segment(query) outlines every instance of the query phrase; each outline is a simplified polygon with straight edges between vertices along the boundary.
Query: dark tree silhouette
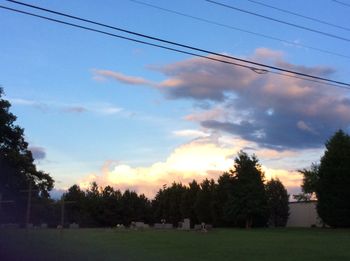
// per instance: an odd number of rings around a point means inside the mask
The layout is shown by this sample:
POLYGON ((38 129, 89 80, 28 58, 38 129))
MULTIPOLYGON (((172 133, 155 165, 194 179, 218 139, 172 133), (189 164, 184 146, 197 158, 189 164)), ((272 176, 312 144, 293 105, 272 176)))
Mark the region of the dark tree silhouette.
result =
POLYGON ((350 136, 339 129, 326 143, 326 150, 321 160, 318 174, 318 178, 316 188, 316 193, 318 200, 317 209, 320 217, 325 223, 333 227, 350 227, 350 149, 350 136))
POLYGON ((195 204, 195 212, 199 221, 199 222, 212 223, 216 220, 216 216, 214 202, 215 204, 214 198, 215 184, 214 180, 210 179, 212 180, 205 179, 200 185, 201 189, 197 192, 195 204))
POLYGON ((161 219, 165 219, 168 222, 174 224, 172 225, 177 225, 184 217, 181 211, 181 207, 183 195, 186 191, 186 187, 180 183, 173 182, 171 187, 162 186, 164 187, 158 191, 153 202, 154 214, 155 221, 159 222, 161 219))
POLYGON ((232 219, 229 218, 225 218, 226 208, 227 207, 229 203, 228 203, 233 197, 234 191, 235 179, 233 175, 234 170, 229 170, 229 171, 222 174, 218 179, 218 184, 217 184, 214 196, 216 210, 218 218, 218 225, 223 226, 232 226, 235 224, 232 219))
POLYGON ((27 194, 20 192, 27 189, 31 186, 33 203, 32 205, 35 213, 36 206, 47 203, 49 196, 49 192, 53 187, 54 182, 50 175, 42 171, 38 171, 35 166, 33 157, 31 152, 28 148, 28 144, 25 140, 24 135, 24 130, 15 124, 16 118, 10 111, 11 104, 6 100, 1 97, 5 94, 0 86, 0 192, 3 198, 13 199, 15 201, 13 205, 3 209, 0 222, 13 222, 24 223, 24 215, 27 203, 27 194))
POLYGON ((319 164, 313 163, 309 169, 305 168, 301 170, 297 171, 303 175, 303 179, 301 187, 302 191, 302 193, 297 194, 292 197, 298 201, 309 201, 316 198, 316 187, 319 180, 319 164))
POLYGON ((264 185, 264 176, 257 158, 253 155, 252 157, 248 156, 245 152, 241 151, 235 159, 234 170, 232 170, 234 181, 234 188, 232 196, 227 203, 225 207, 225 215, 227 219, 236 222, 237 225, 249 228, 253 226, 266 226, 268 215, 267 202, 264 185))
POLYGON ((266 188, 266 192, 269 214, 269 224, 276 227, 285 227, 288 220, 289 214, 289 196, 285 188, 279 179, 272 179, 268 181, 265 187, 266 188))
POLYGON ((201 189, 199 184, 194 180, 190 182, 188 188, 186 188, 186 191, 182 194, 181 205, 181 213, 183 218, 190 218, 191 226, 192 226, 199 223, 195 210, 195 206, 197 194, 200 189, 201 189))

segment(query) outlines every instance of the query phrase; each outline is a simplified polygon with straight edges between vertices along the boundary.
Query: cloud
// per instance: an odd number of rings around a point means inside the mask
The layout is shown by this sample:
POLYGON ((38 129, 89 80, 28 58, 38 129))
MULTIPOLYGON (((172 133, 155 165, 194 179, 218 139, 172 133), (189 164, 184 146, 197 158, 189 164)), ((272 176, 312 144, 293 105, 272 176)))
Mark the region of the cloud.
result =
POLYGON ((181 130, 173 131, 173 133, 175 136, 184 137, 206 137, 210 135, 210 134, 203 131, 198 130, 186 129, 185 130, 181 130))
POLYGON ((278 169, 268 168, 264 166, 262 168, 265 174, 266 181, 267 180, 274 179, 278 178, 287 189, 288 193, 292 196, 294 194, 300 193, 301 192, 301 188, 300 186, 302 182, 302 175, 296 171, 289 171, 282 169, 278 169))
MULTIPOLYGON (((96 181, 100 186, 110 185, 122 190, 131 189, 144 194, 151 198, 155 195, 158 190, 165 184, 169 185, 173 182, 180 182, 187 184, 194 179, 200 182, 206 178, 217 180, 222 173, 233 167, 235 157, 240 150, 249 146, 258 149, 256 144, 237 138, 230 136, 219 135, 215 133, 209 136, 199 137, 178 147, 163 161, 157 162, 149 166, 131 166, 118 161, 106 161, 99 173, 90 173, 86 177, 81 179, 78 183, 82 188, 87 188, 92 181, 96 181)), ((300 175, 292 171, 270 168, 264 166, 263 169, 266 173, 267 178, 276 177, 280 178, 283 182, 289 186, 299 186, 300 182, 300 175)), ((270 150, 266 150, 259 155, 264 159, 269 158, 279 158, 286 154, 291 157, 296 156, 291 152, 283 152, 283 154, 277 151, 270 150)))
POLYGON ((272 49, 261 47, 263 48, 257 48, 254 53, 254 57, 257 59, 266 61, 267 60, 274 61, 278 60, 282 60, 284 55, 285 54, 281 51, 271 50, 272 49))
POLYGON ((46 158, 46 153, 45 148, 36 146, 31 146, 28 148, 32 153, 32 155, 35 160, 42 160, 46 158))
POLYGON ((78 113, 82 113, 87 111, 87 109, 85 107, 81 106, 68 106, 70 107, 66 107, 64 110, 65 112, 78 113))
POLYGON ((47 112, 49 107, 46 103, 32 100, 25 99, 19 98, 15 98, 11 99, 11 97, 9 100, 12 105, 29 106, 33 107, 41 111, 46 112, 47 112))
MULTIPOLYGON (((219 63, 198 58, 193 58, 160 67, 154 69, 168 77, 156 86, 165 96, 171 99, 189 99, 195 103, 202 102, 210 102, 211 106, 187 115, 185 119, 198 122, 202 127, 212 130, 221 130, 241 137, 246 140, 257 142, 260 146, 282 150, 291 148, 296 149, 320 147, 338 128, 347 129, 350 125, 350 97, 344 90, 296 78, 284 77, 272 74, 258 74, 251 70, 219 63)), ((252 60, 268 62, 273 65, 300 72, 325 77, 332 77, 335 69, 324 66, 304 66, 291 64, 284 60, 283 53, 265 48, 259 48, 248 58, 252 60)))
POLYGON ((122 73, 108 70, 99 70, 95 69, 97 70, 93 70, 94 76, 93 78, 98 81, 104 80, 111 79, 118 81, 125 84, 136 85, 153 85, 153 83, 141 77, 130 76, 123 74, 122 73))
POLYGON ((73 103, 71 104, 59 102, 54 102, 50 101, 44 102, 32 100, 15 98, 10 100, 12 104, 20 106, 29 106, 38 109, 42 111, 47 112, 51 110, 58 111, 66 113, 73 113, 78 114, 82 113, 89 112, 105 115, 114 115, 119 114, 124 111, 126 116, 132 114, 127 112, 122 108, 109 103, 95 103, 77 104, 73 103))
POLYGON ((91 105, 90 109, 89 109, 91 112, 98 113, 106 115, 119 115, 122 111, 123 113, 124 109, 120 107, 115 106, 111 104, 100 104, 96 105, 91 105))
POLYGON ((317 134, 317 132, 316 132, 307 124, 303 121, 299 121, 297 124, 297 127, 302 130, 315 134, 317 134))
POLYGON ((195 179, 200 181, 205 178, 216 178, 218 174, 230 168, 233 163, 232 155, 236 154, 241 147, 241 141, 233 139, 231 139, 229 144, 220 140, 220 137, 210 136, 196 139, 177 148, 171 153, 165 161, 155 163, 149 166, 141 167, 134 167, 118 162, 107 161, 99 174, 90 174, 79 182, 80 186, 85 187, 89 185, 92 181, 96 181, 101 185, 112 185, 120 189, 133 189, 140 193, 144 193, 148 196, 153 197, 160 187, 165 184, 170 185, 173 181, 187 183, 195 179))
POLYGON ((200 122, 210 120, 226 120, 229 115, 225 108, 222 106, 217 106, 213 108, 208 107, 203 110, 197 111, 185 116, 184 119, 189 121, 200 122))

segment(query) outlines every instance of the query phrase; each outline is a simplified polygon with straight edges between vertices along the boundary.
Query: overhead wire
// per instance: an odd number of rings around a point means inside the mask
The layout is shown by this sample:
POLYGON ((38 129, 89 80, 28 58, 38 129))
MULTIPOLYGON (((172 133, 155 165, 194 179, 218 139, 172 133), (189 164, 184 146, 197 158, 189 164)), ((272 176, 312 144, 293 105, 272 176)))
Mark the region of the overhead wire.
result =
MULTIPOLYGON (((297 78, 309 81, 337 87, 341 88, 350 89, 350 83, 343 82, 321 77, 304 73, 294 71, 264 64, 251 61, 231 56, 221 54, 213 52, 198 48, 172 42, 165 40, 161 40, 164 42, 171 43, 178 46, 185 47, 192 50, 199 51, 209 54, 241 62, 255 65, 260 66, 265 68, 260 68, 249 65, 229 61, 207 56, 200 54, 182 50, 158 44, 152 43, 137 39, 119 35, 96 29, 72 23, 48 17, 24 11, 0 5, 0 8, 19 13, 66 25, 114 37, 139 43, 172 51, 193 56, 199 57, 210 60, 223 63, 241 67, 249 69, 257 73, 261 73, 263 72, 277 74, 283 76, 297 78), (266 68, 277 70, 278 71, 273 71, 265 69, 266 68)), ((148 37, 154 40, 158 38, 152 37, 148 37)), ((50 11, 59 14, 59 12, 54 11, 50 11)), ((133 33, 137 35, 143 35, 138 33, 133 33)), ((75 16, 69 16, 72 18, 75 16)), ((85 19, 83 20, 90 21, 85 19)))
POLYGON ((151 4, 142 1, 136 0, 129 0, 129 1, 142 5, 150 7, 155 9, 185 17, 190 18, 195 20, 222 27, 229 29, 238 31, 261 37, 267 39, 281 42, 292 46, 305 48, 316 51, 336 56, 345 58, 350 59, 350 56, 332 51, 319 48, 312 46, 307 45, 286 40, 276 37, 256 32, 244 29, 229 25, 221 23, 215 21, 200 17, 187 14, 177 11, 151 4))
POLYGON ((308 16, 298 13, 294 12, 284 9, 274 6, 258 1, 254 0, 248 0, 248 1, 261 6, 267 7, 271 9, 278 10, 278 11, 293 15, 299 17, 306 19, 323 24, 348 31, 350 31, 350 28, 328 22, 329 21, 320 20, 320 19, 308 16))
POLYGON ((337 0, 333 0, 333 2, 335 2, 344 6, 350 7, 350 4, 337 0))
POLYGON ((211 0, 205 0, 205 1, 210 3, 216 5, 230 9, 248 14, 262 18, 268 20, 283 24, 297 28, 315 33, 336 39, 345 41, 350 42, 350 38, 348 38, 337 35, 322 31, 318 30, 308 27, 289 22, 278 19, 264 15, 254 12, 242 9, 234 6, 211 0))

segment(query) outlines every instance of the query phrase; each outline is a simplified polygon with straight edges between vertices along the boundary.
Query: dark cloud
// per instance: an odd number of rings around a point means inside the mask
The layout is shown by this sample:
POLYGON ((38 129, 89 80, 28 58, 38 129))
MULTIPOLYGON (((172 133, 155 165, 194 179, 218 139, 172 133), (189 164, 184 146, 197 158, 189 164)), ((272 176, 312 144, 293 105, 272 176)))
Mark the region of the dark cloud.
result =
POLYGON ((32 146, 30 147, 29 148, 29 149, 32 153, 33 158, 36 160, 41 160, 46 158, 46 152, 44 148, 42 147, 32 146))
POLYGON ((238 89, 248 85, 256 78, 256 74, 248 70, 243 69, 239 67, 234 67, 201 59, 196 58, 188 61, 178 63, 164 67, 161 71, 163 73, 170 78, 159 85, 161 89, 167 97, 172 99, 183 98, 190 98, 199 101, 212 101, 221 102, 225 100, 230 96, 226 95, 234 89, 238 89), (213 81, 215 81, 215 85, 213 85, 213 81))
MULTIPOLYGON (((213 62, 202 59, 194 58, 182 62, 171 64, 159 70, 169 78, 158 85, 167 97, 174 99, 192 99, 195 104, 211 104, 200 108, 204 116, 198 117, 189 114, 188 119, 196 119, 203 127, 215 130, 219 130, 238 135, 245 139, 256 142, 263 147, 278 149, 297 149, 319 147, 339 128, 347 129, 350 125, 350 99, 345 90, 295 78, 286 77, 270 74, 258 74, 248 69, 213 62), (216 105, 222 111, 222 117, 218 117, 214 110, 216 105)), ((331 77, 335 69, 323 66, 310 67, 290 64, 284 60, 280 53, 265 49, 260 49, 250 58, 261 61, 266 60, 275 65, 305 73, 326 77, 331 77)))
MULTIPOLYGON (((100 75, 117 78, 120 82, 127 79, 133 84, 146 84, 158 89, 169 99, 192 99, 196 113, 184 116, 187 120, 199 122, 203 127, 214 130, 225 131, 257 143, 263 147, 278 149, 291 149, 320 147, 339 128, 347 130, 350 126, 350 98, 348 93, 342 89, 293 77, 288 77, 267 73, 262 74, 249 69, 199 58, 194 58, 160 67, 150 67, 150 69, 160 72, 167 77, 164 81, 157 83, 131 76, 127 76, 117 72, 101 71, 100 75)), ((265 48, 258 48, 248 60, 265 63, 291 70, 327 78, 331 78, 336 71, 332 68, 325 66, 308 66, 292 64, 284 60, 283 53, 265 48)))
POLYGON ((312 74, 318 76, 328 76, 332 75, 335 71, 334 69, 329 67, 323 66, 319 66, 309 67, 300 65, 296 65, 280 60, 281 61, 276 61, 276 65, 285 69, 301 72, 307 74, 312 74))

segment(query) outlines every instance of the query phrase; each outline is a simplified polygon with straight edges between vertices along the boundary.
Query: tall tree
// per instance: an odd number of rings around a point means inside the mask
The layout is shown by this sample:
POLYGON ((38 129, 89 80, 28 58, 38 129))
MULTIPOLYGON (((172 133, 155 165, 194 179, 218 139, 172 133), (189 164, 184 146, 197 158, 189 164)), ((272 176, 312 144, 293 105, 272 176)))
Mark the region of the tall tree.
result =
POLYGON ((65 213, 66 219, 68 223, 77 223, 81 225, 81 226, 85 226, 89 219, 89 215, 86 204, 87 202, 85 192, 81 190, 79 186, 77 185, 72 185, 68 190, 62 197, 62 200, 71 202, 70 204, 66 204, 65 207, 65 213))
POLYGON ((282 183, 279 179, 272 179, 266 183, 266 192, 269 214, 269 224, 276 227, 285 227, 288 220, 289 214, 289 196, 285 188, 282 183))
POLYGON ((105 227, 108 226, 108 227, 115 226, 122 223, 122 207, 121 203, 122 193, 118 190, 114 190, 114 188, 110 186, 107 186, 102 190, 101 195, 101 204, 103 207, 101 213, 102 217, 101 218, 101 225, 105 227))
POLYGON ((149 200, 142 194, 139 196, 136 192, 128 190, 125 190, 121 198, 121 209, 123 224, 127 226, 129 226, 131 222, 136 221, 142 221, 147 222, 151 220, 150 216, 151 204, 149 200))
MULTIPOLYGON (((0 193, 2 194, 2 198, 9 198, 15 200, 12 210, 9 208, 10 213, 9 218, 8 222, 23 222, 27 202, 26 201, 27 195, 20 192, 27 189, 31 186, 33 200, 43 198, 49 198, 49 192, 53 187, 54 182, 50 175, 44 172, 37 170, 34 161, 31 151, 28 148, 28 144, 25 140, 24 135, 24 130, 15 124, 16 118, 10 111, 11 104, 6 100, 2 98, 4 94, 3 90, 0 86, 0 193)), ((39 200, 38 202, 44 202, 39 200)))
POLYGON ((199 221, 212 224, 216 219, 216 214, 214 204, 214 199, 215 183, 213 179, 210 180, 206 179, 200 184, 201 189, 197 192, 197 194, 195 204, 195 212, 199 221))
POLYGON ((234 224, 233 220, 225 218, 225 209, 229 201, 229 200, 233 198, 235 179, 233 174, 234 172, 233 170, 229 170, 229 171, 222 174, 218 179, 218 180, 214 196, 216 210, 218 218, 218 225, 225 226, 233 226, 234 224))
POLYGON ((266 226, 268 214, 267 207, 267 202, 264 185, 264 176, 257 158, 253 154, 252 158, 242 150, 235 159, 234 170, 232 170, 233 176, 235 180, 234 183, 234 190, 232 195, 225 208, 225 215, 228 220, 235 221, 237 225, 249 228, 253 226, 266 226))
POLYGON ((199 221, 196 214, 195 210, 195 206, 197 194, 200 189, 200 185, 194 180, 190 182, 184 193, 182 194, 181 205, 180 204, 181 209, 181 213, 183 218, 190 218, 191 226, 195 225, 193 224, 198 224, 199 221))
POLYGON ((165 186, 164 184, 163 188, 158 191, 153 202, 153 206, 155 215, 155 221, 159 222, 161 219, 165 219, 167 222, 171 223, 176 226, 184 217, 181 211, 181 206, 184 192, 186 194, 186 187, 180 183, 173 182, 170 188, 165 186))
POLYGON ((317 206, 318 214, 325 223, 333 227, 350 227, 350 146, 350 136, 339 129, 326 143, 326 150, 321 160, 318 175, 318 179, 316 189, 316 193, 318 200, 317 206))

